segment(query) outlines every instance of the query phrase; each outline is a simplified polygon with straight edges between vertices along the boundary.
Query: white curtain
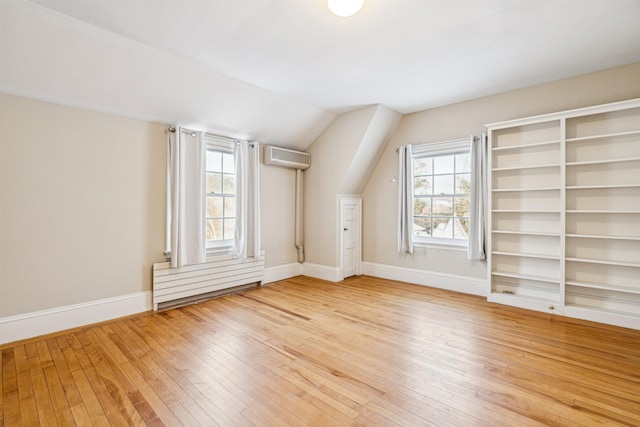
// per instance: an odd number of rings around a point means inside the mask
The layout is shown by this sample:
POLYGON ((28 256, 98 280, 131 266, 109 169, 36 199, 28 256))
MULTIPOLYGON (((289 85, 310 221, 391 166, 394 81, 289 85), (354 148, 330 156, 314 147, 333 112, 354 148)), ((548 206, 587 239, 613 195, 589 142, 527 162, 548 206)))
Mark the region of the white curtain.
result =
POLYGON ((205 153, 206 147, 203 132, 184 133, 177 126, 174 133, 169 132, 169 152, 170 212, 170 229, 171 267, 178 267, 206 262, 206 243, 205 228, 206 206, 205 192, 206 188, 206 158, 205 153))
POLYGON ((471 193, 469 245, 468 248, 468 259, 475 260, 486 260, 485 248, 486 230, 487 226, 486 221, 487 216, 486 213, 488 192, 487 189, 487 137, 484 132, 480 137, 471 136, 471 193))
POLYGON ((398 253, 413 253, 413 177, 412 148, 411 144, 399 147, 399 177, 398 181, 399 187, 399 205, 398 228, 398 253))
POLYGON ((236 220, 234 250, 234 256, 240 258, 259 257, 261 253, 260 209, 259 144, 254 142, 241 141, 236 147, 235 155, 236 163, 236 220))

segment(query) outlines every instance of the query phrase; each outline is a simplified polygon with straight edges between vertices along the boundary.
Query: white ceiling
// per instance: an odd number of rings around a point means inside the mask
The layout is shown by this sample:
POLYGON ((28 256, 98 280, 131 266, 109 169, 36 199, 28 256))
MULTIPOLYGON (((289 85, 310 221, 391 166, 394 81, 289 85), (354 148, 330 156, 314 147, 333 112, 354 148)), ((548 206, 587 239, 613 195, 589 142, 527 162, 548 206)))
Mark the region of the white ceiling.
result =
POLYGON ((31 0, 45 7, 151 47, 178 55, 216 72, 333 113, 344 111, 363 105, 382 104, 403 113, 407 113, 616 66, 640 61, 640 0, 366 0, 361 11, 352 18, 338 18, 328 11, 324 0, 31 0))

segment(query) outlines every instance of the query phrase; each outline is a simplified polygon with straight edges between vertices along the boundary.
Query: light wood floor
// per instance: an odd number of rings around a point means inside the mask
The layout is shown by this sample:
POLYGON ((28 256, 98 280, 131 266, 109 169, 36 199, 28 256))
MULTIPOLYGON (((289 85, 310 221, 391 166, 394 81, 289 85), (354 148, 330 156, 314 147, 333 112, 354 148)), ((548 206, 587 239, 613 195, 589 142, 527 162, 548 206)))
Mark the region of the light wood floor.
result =
POLYGON ((421 426, 640 425, 640 331, 566 319, 487 303, 481 298, 363 276, 335 284, 299 277, 248 292, 166 312, 136 316, 2 347, 2 391, 0 399, 2 425, 89 425, 281 426, 380 425, 421 426))

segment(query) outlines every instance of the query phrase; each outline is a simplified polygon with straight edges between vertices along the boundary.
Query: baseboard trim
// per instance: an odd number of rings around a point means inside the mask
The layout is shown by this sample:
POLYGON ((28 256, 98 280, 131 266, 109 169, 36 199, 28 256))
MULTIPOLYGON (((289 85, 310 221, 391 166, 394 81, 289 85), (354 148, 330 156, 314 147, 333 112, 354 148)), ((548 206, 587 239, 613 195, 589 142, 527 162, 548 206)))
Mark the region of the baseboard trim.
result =
MULTIPOLYGON (((137 293, 34 312, 19 315, 0 318, 0 344, 3 344, 100 322, 152 310, 152 298, 151 291, 137 293)), ((363 274, 393 280, 401 281, 482 296, 486 296, 486 281, 480 279, 415 269, 411 269, 375 263, 363 262, 363 274)), ((264 284, 283 280, 303 274, 307 276, 334 282, 341 281, 340 268, 311 263, 292 263, 265 269, 264 284)))
POLYGON ((486 297, 488 286, 486 280, 444 273, 415 269, 406 268, 375 263, 363 262, 363 274, 381 278, 406 282, 437 288, 486 297))
POLYGON ((266 284, 282 280, 285 280, 302 274, 302 264, 298 263, 291 263, 278 266, 265 268, 264 275, 263 284, 266 284))
POLYGON ((339 267, 331 267, 323 265, 305 262, 302 266, 302 274, 306 276, 329 281, 333 282, 337 282, 343 280, 341 272, 339 267))
POLYGON ((151 291, 137 293, 87 302, 8 317, 0 318, 0 344, 3 344, 78 327, 152 310, 152 296, 151 291))

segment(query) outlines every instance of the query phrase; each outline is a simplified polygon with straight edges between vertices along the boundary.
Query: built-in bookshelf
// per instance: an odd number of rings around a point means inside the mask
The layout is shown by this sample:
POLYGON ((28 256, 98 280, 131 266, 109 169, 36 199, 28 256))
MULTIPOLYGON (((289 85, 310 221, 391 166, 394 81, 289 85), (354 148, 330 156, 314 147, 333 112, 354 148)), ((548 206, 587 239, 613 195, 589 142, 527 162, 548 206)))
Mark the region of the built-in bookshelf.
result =
POLYGON ((640 329, 640 99, 626 101, 487 125, 490 144, 489 163, 491 192, 489 203, 488 269, 491 301, 640 329))

